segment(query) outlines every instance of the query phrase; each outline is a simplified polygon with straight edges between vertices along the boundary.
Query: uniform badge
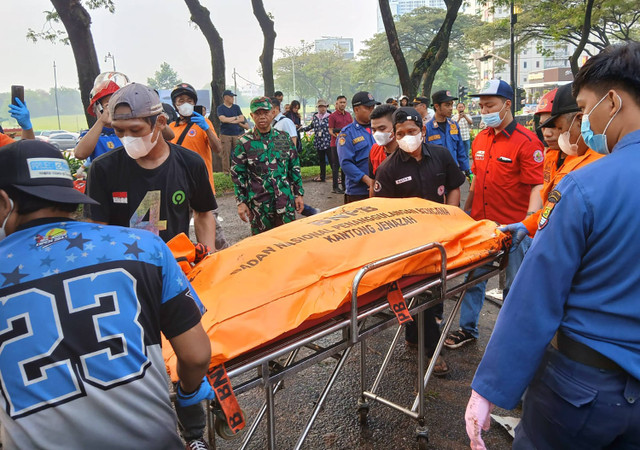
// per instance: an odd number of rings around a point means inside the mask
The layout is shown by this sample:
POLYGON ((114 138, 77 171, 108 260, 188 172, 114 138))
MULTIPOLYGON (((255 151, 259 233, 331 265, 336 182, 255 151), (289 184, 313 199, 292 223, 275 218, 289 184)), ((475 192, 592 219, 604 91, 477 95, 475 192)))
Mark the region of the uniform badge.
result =
POLYGON ((543 152, 540 150, 535 150, 533 154, 533 158, 536 163, 540 163, 543 162, 544 158, 543 152))
POLYGON ((548 196, 548 200, 541 214, 538 226, 538 230, 542 230, 549 223, 549 219, 552 212, 555 207, 561 198, 561 193, 557 190, 554 189, 548 196))
POLYGON ((338 141, 338 144, 341 146, 345 145, 346 141, 344 137, 340 137, 338 141))
POLYGON ((395 184, 397 185, 402 184, 404 183, 412 180, 412 177, 410 176, 408 176, 397 180, 395 180, 395 184))
POLYGON ((475 153, 474 158, 476 160, 484 160, 485 156, 485 151, 481 150, 475 153))
POLYGON ((113 203, 127 204, 128 203, 128 199, 127 192, 112 192, 112 199, 113 203))
POLYGON ((352 144, 356 144, 365 140, 364 136, 359 136, 352 140, 352 144))
POLYGON ((374 183, 374 187, 373 188, 374 192, 380 192, 382 188, 381 182, 380 184, 379 181, 376 180, 374 183))
POLYGON ((110 149, 114 149, 115 147, 114 143, 112 141, 108 141, 107 143, 107 147, 110 149))
POLYGON ((432 141, 441 139, 441 136, 439 135, 432 135, 428 137, 428 141, 430 142, 432 141))
POLYGON ((439 196, 443 196, 445 192, 445 188, 444 185, 442 185, 438 187, 437 192, 439 196))
POLYGON ((190 129, 187 134, 191 137, 194 137, 196 134, 196 130, 194 129, 190 129))

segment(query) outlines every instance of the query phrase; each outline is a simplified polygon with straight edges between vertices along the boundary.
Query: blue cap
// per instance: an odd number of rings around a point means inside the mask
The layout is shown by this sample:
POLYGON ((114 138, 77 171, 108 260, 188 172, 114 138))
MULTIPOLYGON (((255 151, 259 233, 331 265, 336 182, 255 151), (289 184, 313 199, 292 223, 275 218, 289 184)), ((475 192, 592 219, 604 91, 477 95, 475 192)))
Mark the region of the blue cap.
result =
POLYGON ((514 96, 513 90, 509 84, 503 80, 494 79, 487 82, 481 92, 473 94, 469 94, 469 97, 494 96, 499 96, 503 97, 507 99, 513 100, 514 96))

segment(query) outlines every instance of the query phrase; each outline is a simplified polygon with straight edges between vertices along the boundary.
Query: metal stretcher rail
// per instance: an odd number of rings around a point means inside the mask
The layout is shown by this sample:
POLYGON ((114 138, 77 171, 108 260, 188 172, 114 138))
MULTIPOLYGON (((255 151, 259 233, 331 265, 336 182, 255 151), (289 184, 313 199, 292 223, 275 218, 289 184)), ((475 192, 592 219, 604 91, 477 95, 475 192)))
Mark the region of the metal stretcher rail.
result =
MULTIPOLYGON (((496 275, 505 267, 507 256, 504 250, 464 267, 447 271, 445 250, 440 243, 430 243, 366 265, 354 277, 349 311, 298 333, 288 336, 265 347, 243 355, 225 364, 229 378, 234 382, 233 390, 238 395, 261 386, 265 391, 265 400, 254 421, 247 429, 239 433, 243 438, 240 448, 245 449, 253 437, 261 420, 267 415, 267 444, 269 449, 276 449, 276 434, 274 414, 274 396, 281 387, 283 380, 330 357, 335 357, 338 361, 309 418, 296 444, 296 450, 302 446, 342 368, 356 343, 361 343, 360 362, 361 390, 358 408, 361 423, 365 423, 371 400, 393 408, 417 420, 416 435, 420 448, 425 448, 428 437, 424 414, 424 392, 445 338, 459 308, 463 295, 467 288, 496 275), (408 310, 412 317, 416 317, 418 332, 418 393, 411 408, 404 407, 384 398, 376 393, 400 335, 401 329, 394 314, 389 314, 389 305, 385 295, 364 306, 359 306, 357 302, 357 292, 360 283, 367 272, 420 253, 438 249, 441 256, 440 272, 429 278, 402 288, 403 297, 412 299, 409 303, 408 310), (443 328, 442 334, 428 368, 425 373, 424 334, 424 323, 422 317, 425 310, 458 295, 456 303, 443 328), (394 325, 398 328, 370 390, 365 388, 367 370, 365 340, 394 325), (337 342, 321 345, 317 342, 332 335, 339 336, 337 342), (429 290, 430 296, 426 301, 420 301, 415 297, 429 290), (464 275, 464 280, 449 288, 449 282, 464 275), (482 267, 481 275, 474 275, 475 269, 482 267), (282 365, 276 361, 286 355, 286 360, 282 365), (309 353, 300 357, 302 348, 309 353), (255 374, 249 375, 254 368, 255 374)), ((211 413, 216 430, 220 431, 224 420, 218 413, 211 413)), ((209 441, 215 449, 215 437, 210 426, 209 441)), ((213 411, 219 410, 214 400, 213 411)))

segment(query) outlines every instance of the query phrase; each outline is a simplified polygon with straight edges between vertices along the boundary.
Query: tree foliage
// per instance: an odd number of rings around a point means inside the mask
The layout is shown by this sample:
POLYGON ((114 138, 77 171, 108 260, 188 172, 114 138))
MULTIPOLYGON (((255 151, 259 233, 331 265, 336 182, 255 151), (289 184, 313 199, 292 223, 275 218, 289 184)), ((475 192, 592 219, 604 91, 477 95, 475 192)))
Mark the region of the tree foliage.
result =
MULTIPOLYGON (((450 83, 460 82, 465 85, 473 74, 470 68, 469 56, 472 52, 474 43, 466 37, 465 30, 474 27, 479 27, 481 23, 477 17, 468 15, 460 14, 455 22, 451 31, 449 50, 449 56, 437 72, 431 90, 448 89, 455 89, 450 83)), ((416 9, 397 18, 395 24, 401 49, 407 61, 418 61, 423 54, 425 43, 431 42, 436 35, 446 15, 446 10, 425 7, 416 9)), ((365 48, 359 53, 360 59, 355 76, 366 83, 362 86, 372 91, 379 82, 398 84, 398 73, 394 65, 386 33, 378 33, 365 42, 365 48)))
POLYGON ((147 85, 155 89, 171 89, 177 85, 180 81, 180 78, 175 70, 167 63, 163 62, 160 66, 159 70, 155 72, 154 76, 147 78, 147 85))
MULTIPOLYGON (((584 52, 590 56, 602 50, 607 46, 617 42, 636 40, 640 40, 640 11, 637 0, 542 0, 535 2, 520 0, 515 2, 519 10, 515 27, 518 46, 523 46, 532 41, 550 40, 562 44, 569 44, 580 47, 584 40, 584 52), (585 28, 588 28, 588 36, 583 39, 585 28), (590 19, 590 27, 584 26, 590 19)), ((469 29, 467 33, 477 46, 509 38, 509 17, 469 29)), ((505 47, 498 49, 498 54, 508 55, 505 47)), ((509 2, 502 0, 495 6, 504 6, 509 2)))
POLYGON ((322 98, 332 102, 338 95, 348 94, 357 90, 357 81, 352 82, 352 75, 355 71, 356 61, 344 59, 342 52, 337 49, 333 50, 314 52, 311 45, 304 45, 300 48, 287 48, 283 50, 288 56, 278 59, 274 62, 275 78, 277 89, 298 99, 315 99, 322 98), (296 90, 293 90, 293 73, 295 67, 296 90))
MULTIPOLYGON (((40 89, 36 90, 25 89, 25 98, 31 117, 35 118, 44 116, 48 116, 56 114, 55 96, 54 87, 47 90, 40 89)), ((58 98, 58 106, 61 114, 83 114, 83 110, 79 90, 65 87, 59 87, 57 92, 58 98)), ((9 119, 10 115, 6 112, 11 101, 9 92, 0 93, 0 122, 9 119)))

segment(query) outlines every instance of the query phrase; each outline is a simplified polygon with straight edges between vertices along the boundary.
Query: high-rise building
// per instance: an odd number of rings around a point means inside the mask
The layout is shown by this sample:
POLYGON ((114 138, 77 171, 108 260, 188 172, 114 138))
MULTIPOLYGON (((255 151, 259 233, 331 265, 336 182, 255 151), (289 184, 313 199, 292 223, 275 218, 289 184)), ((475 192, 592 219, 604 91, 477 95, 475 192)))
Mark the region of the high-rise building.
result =
POLYGON ((345 59, 354 59, 354 49, 353 38, 333 37, 329 37, 323 36, 322 39, 315 39, 315 52, 333 50, 337 48, 341 50, 345 59))
MULTIPOLYGON (((446 9, 446 5, 443 0, 389 0, 389 3, 393 17, 400 16, 421 7, 426 7, 446 9)), ((379 7, 378 8, 377 32, 384 32, 384 26, 379 7)))

